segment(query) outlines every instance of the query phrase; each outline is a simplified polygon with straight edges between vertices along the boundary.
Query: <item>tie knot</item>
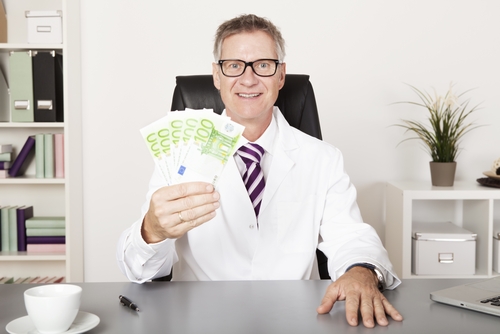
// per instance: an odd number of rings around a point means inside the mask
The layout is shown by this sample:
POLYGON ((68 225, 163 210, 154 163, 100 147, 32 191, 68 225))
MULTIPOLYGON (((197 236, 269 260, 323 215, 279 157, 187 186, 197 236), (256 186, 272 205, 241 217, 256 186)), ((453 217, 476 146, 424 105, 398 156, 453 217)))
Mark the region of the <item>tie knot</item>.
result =
POLYGON ((239 148, 237 152, 242 159, 245 163, 245 164, 252 163, 260 163, 260 162, 265 151, 264 150, 260 145, 253 143, 247 143, 239 148))

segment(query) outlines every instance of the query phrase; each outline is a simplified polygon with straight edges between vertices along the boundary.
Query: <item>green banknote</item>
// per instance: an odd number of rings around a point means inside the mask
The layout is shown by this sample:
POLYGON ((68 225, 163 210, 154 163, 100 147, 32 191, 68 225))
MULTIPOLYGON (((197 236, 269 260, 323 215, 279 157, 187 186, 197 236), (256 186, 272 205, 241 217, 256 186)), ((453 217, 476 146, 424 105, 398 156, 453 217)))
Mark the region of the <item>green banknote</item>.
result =
POLYGON ((220 177, 226 163, 236 150, 240 146, 246 141, 242 136, 244 126, 231 121, 229 117, 218 115, 210 109, 196 110, 190 108, 184 111, 170 112, 164 117, 141 129, 141 133, 152 156, 165 178, 167 184, 195 181, 205 181, 215 185, 220 177))

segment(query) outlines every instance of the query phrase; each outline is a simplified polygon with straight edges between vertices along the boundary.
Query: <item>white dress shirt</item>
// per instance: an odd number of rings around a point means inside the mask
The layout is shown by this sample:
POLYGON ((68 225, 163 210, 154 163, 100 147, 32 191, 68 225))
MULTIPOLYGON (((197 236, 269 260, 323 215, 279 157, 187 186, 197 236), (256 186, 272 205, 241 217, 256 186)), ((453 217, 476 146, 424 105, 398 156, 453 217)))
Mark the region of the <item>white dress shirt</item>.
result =
POLYGON ((258 227, 253 208, 242 180, 238 164, 243 162, 236 156, 228 161, 216 187, 220 194, 220 206, 213 219, 193 229, 178 239, 168 239, 156 244, 148 244, 142 239, 141 230, 142 221, 148 209, 151 196, 157 189, 166 185, 159 171, 155 170, 151 179, 149 190, 138 220, 121 234, 117 249, 117 260, 120 268, 130 281, 141 283, 157 277, 167 276, 174 267, 174 280, 252 280, 309 279, 319 278, 316 266, 316 247, 328 256, 328 269, 332 280, 336 280, 351 264, 364 262, 373 264, 383 272, 388 290, 400 285, 400 281, 393 272, 388 256, 375 230, 363 221, 356 200, 356 191, 344 169, 342 154, 338 149, 327 143, 307 135, 289 125, 275 106, 271 123, 265 132, 256 142, 266 150, 262 163, 266 184, 260 210, 258 227))

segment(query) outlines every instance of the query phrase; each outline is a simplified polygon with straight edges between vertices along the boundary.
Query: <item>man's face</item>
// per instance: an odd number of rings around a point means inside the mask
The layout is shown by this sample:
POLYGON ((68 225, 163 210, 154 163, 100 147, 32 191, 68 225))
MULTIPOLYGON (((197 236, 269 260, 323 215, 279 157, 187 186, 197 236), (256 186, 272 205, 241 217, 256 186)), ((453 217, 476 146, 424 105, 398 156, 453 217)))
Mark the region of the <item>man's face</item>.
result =
MULTIPOLYGON (((227 77, 223 75, 218 64, 213 64, 213 70, 214 84, 216 88, 220 90, 221 97, 226 109, 226 113, 233 120, 243 125, 258 124, 267 127, 271 118, 273 106, 278 96, 279 91, 283 86, 285 78, 285 64, 278 65, 277 71, 275 75, 270 77, 261 77, 256 75, 250 66, 247 67, 242 75, 238 77, 227 77)), ((221 59, 238 59, 247 62, 251 62, 260 59, 278 59, 275 48, 274 40, 266 33, 261 31, 255 31, 256 32, 234 34, 228 37, 222 42, 222 48, 221 59)))

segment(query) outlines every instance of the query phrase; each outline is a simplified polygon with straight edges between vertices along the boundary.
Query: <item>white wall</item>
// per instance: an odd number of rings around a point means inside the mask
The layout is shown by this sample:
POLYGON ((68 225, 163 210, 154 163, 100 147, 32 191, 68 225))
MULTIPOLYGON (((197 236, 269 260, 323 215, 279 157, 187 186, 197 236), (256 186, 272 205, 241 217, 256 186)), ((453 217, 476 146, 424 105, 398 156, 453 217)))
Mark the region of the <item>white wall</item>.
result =
POLYGON ((340 148, 344 153, 346 168, 358 190, 358 201, 365 221, 373 225, 384 240, 384 183, 391 180, 422 180, 430 183, 428 162, 429 158, 418 142, 407 142, 397 146, 404 137, 402 128, 390 127, 401 118, 423 119, 423 109, 390 103, 416 98, 404 82, 423 89, 445 91, 451 81, 459 91, 477 88, 468 95, 474 104, 483 102, 483 107, 473 119, 485 126, 468 134, 463 141, 464 149, 458 159, 457 180, 475 181, 500 155, 500 2, 495 0, 341 1, 312 0, 297 2, 286 0, 255 0, 251 2, 188 0, 184 1, 124 0, 82 0, 82 48, 84 167, 85 281, 115 281, 124 280, 115 263, 115 246, 120 233, 138 218, 153 164, 140 135, 139 129, 164 115, 169 110, 176 75, 202 74, 211 72, 213 34, 220 23, 239 14, 252 12, 269 18, 281 29, 287 42, 287 73, 310 73, 320 113, 324 140, 340 148))

